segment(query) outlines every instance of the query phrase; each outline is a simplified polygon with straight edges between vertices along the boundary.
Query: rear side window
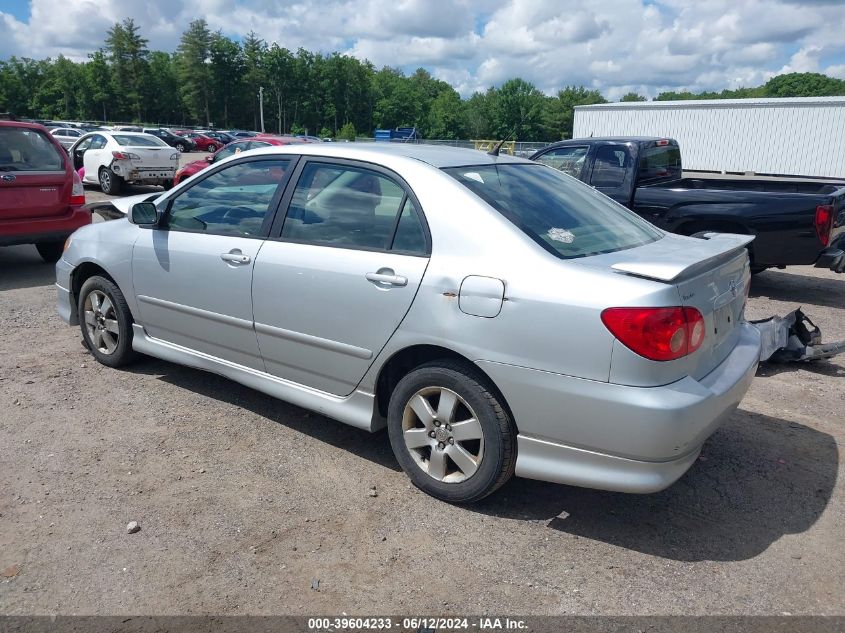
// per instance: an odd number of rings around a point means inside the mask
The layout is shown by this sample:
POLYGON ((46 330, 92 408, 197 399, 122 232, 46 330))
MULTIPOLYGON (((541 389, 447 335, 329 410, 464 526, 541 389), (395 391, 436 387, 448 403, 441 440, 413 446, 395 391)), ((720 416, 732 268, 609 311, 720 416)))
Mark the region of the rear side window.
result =
POLYGON ((618 187, 622 185, 632 162, 631 155, 626 147, 619 145, 604 145, 598 147, 595 157, 590 182, 594 187, 618 187))
POLYGON ((682 176, 682 168, 680 148, 676 145, 666 145, 647 148, 640 152, 638 174, 639 181, 643 183, 670 178, 677 179, 682 176))
POLYGON ((407 205, 405 190, 388 176, 366 169, 342 165, 310 163, 304 169, 297 183, 282 230, 282 238, 314 244, 350 248, 388 250, 393 245, 394 250, 416 253, 424 252, 426 248, 424 235, 421 249, 418 237, 413 236, 415 222, 419 224, 418 211, 407 205), (403 229, 397 233, 397 223, 402 224, 405 214, 403 229))
POLYGON ((44 132, 35 129, 10 127, 0 127, 0 172, 19 171, 64 171, 65 167, 63 153, 49 140, 44 132))
POLYGON ((627 209, 579 181, 539 165, 506 164, 451 168, 444 170, 508 219, 517 227, 548 251, 564 259, 575 258, 632 248, 658 240, 663 236, 660 231, 627 209))

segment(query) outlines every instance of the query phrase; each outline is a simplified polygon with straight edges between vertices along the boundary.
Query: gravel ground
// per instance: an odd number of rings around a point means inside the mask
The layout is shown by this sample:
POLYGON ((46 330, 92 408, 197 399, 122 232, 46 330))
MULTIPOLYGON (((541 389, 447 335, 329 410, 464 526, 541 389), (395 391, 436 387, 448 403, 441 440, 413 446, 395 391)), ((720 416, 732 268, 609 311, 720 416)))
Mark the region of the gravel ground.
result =
MULTIPOLYGON (((562 614, 845 614, 845 497, 839 451, 845 437, 843 422, 845 360, 762 368, 739 410, 706 444, 700 461, 674 486, 658 495, 634 496, 515 479, 487 500, 472 507, 453 507, 414 490, 393 458, 385 432, 371 435, 273 399, 213 375, 148 358, 125 370, 103 368, 81 347, 79 330, 63 326, 55 312, 52 267, 41 263, 33 247, 0 248, 0 570, 0 614, 225 614, 402 613, 420 615, 481 613, 562 614), (128 535, 128 522, 137 520, 141 530, 128 535)), ((799 267, 755 277, 749 316, 761 317, 803 306, 831 340, 845 338, 845 278, 825 271, 799 267)))

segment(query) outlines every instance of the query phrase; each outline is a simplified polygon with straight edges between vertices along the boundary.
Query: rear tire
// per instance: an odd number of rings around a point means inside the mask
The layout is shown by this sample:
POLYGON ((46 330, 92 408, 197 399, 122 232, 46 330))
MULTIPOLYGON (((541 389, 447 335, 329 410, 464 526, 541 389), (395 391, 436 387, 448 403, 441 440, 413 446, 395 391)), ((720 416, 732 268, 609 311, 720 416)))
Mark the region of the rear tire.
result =
POLYGON ((84 282, 80 291, 77 304, 80 324, 85 345, 100 364, 115 368, 131 363, 139 357, 132 347, 133 332, 132 327, 133 321, 130 310, 120 289, 110 280, 100 276, 92 276, 84 282))
POLYGON ((120 191, 124 180, 107 167, 102 167, 99 172, 99 182, 102 192, 108 195, 117 195, 120 191))
POLYGON ((505 483, 514 473, 516 457, 516 432, 513 422, 484 377, 470 365, 449 360, 441 360, 422 365, 402 378, 393 391, 388 408, 387 425, 392 448, 401 466, 414 484, 429 495, 451 503, 473 503, 489 495, 505 483))
POLYGON ((210 143, 207 147, 207 152, 212 153, 216 151, 217 149, 217 147, 214 143, 210 143))
POLYGON ((63 252, 64 242, 42 242, 36 244, 36 248, 39 254, 46 263, 54 263, 59 260, 63 252))

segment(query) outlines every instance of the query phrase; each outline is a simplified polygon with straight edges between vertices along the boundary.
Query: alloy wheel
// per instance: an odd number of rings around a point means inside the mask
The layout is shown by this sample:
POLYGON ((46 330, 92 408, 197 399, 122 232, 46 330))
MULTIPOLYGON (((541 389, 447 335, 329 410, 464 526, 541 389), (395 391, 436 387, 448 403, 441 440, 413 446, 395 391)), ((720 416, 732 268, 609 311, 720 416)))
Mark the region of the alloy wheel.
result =
POLYGON ((99 175, 101 189, 104 191, 110 191, 111 187, 111 175, 107 169, 102 169, 99 175))
POLYGON ((120 328, 115 309, 113 303, 105 293, 99 290, 93 290, 85 297, 84 308, 84 321, 89 340, 96 349, 103 354, 110 355, 116 350, 120 339, 120 328))
POLYGON ((446 483, 460 483, 472 477, 478 469, 483 458, 484 438, 481 423, 466 401, 454 391, 441 387, 427 387, 419 391, 410 398, 404 409, 402 427, 405 445, 417 465, 433 479, 446 483))

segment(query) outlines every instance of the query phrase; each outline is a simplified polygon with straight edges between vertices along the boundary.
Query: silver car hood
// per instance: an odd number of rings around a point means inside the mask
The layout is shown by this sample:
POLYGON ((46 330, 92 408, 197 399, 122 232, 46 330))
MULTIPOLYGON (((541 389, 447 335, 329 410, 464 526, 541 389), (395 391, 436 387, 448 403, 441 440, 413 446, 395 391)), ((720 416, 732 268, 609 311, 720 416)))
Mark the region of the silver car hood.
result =
POLYGON ((605 265, 618 272, 664 282, 672 282, 684 277, 690 277, 712 266, 716 260, 726 259, 729 255, 745 247, 753 240, 754 236, 734 234, 708 233, 703 238, 692 238, 668 233, 660 240, 637 248, 615 252, 590 258, 590 265, 605 265))

